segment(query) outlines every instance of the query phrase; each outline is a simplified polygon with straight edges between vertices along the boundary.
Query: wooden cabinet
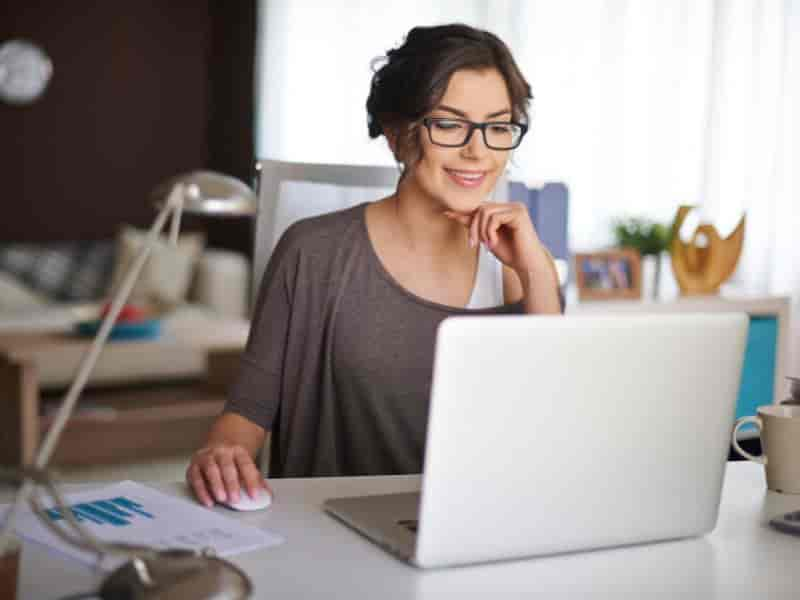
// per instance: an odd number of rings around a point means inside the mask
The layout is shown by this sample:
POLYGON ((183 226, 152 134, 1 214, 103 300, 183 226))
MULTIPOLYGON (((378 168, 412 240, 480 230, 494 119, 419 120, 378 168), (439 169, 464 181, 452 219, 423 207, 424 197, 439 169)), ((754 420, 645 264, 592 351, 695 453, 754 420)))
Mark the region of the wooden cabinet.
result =
MULTIPOLYGON (((197 449, 204 439, 213 420, 223 409, 227 384, 233 376, 241 348, 225 350, 217 349, 207 351, 207 368, 205 376, 180 379, 97 386, 86 389, 80 398, 73 415, 64 431, 51 461, 53 465, 85 465, 144 459, 197 449)), ((32 462, 41 439, 53 421, 55 411, 63 396, 64 390, 41 390, 37 378, 37 367, 33 361, 16 359, 8 354, 0 353, 0 422, 2 426, 0 440, 0 464, 17 465, 32 462)))

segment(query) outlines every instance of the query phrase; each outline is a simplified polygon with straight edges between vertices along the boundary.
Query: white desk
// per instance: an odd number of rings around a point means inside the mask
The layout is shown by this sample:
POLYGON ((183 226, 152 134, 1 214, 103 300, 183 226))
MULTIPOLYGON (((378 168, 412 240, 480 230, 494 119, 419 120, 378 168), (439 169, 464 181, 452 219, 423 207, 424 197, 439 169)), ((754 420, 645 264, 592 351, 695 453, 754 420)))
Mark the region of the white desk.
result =
MULTIPOLYGON (((763 467, 745 462, 728 464, 718 527, 704 538, 436 571, 422 571, 399 561, 321 511, 320 505, 326 497, 418 490, 419 477, 399 477, 274 480, 277 501, 266 512, 237 514, 242 520, 279 532, 288 539, 282 546, 237 556, 233 559, 254 581, 257 598, 391 599, 398 598, 480 598, 521 598, 538 594, 546 598, 726 598, 800 598, 800 538, 774 531, 766 524, 770 517, 800 507, 800 496, 779 495, 765 490, 763 467)), ((45 600, 94 588, 99 578, 80 564, 62 559, 33 544, 24 545, 18 597, 24 600, 45 600)), ((183 484, 161 484, 159 489, 180 495, 186 494, 183 484)))

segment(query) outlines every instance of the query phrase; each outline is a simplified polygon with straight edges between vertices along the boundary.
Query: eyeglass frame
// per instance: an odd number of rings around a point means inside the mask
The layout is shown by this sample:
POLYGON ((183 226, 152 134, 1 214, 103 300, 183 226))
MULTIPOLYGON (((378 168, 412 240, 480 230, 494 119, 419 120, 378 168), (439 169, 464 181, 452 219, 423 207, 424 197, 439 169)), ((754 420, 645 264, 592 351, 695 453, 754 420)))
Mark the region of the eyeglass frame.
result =
POLYGON ((457 148, 466 146, 470 141, 476 129, 480 130, 482 135, 483 141, 487 148, 499 151, 507 151, 515 149, 520 145, 528 130, 528 125, 524 123, 509 121, 489 121, 480 123, 457 117, 424 117, 421 122, 427 130, 429 139, 432 144, 440 147, 457 148), (431 124, 438 121, 455 121, 468 125, 469 129, 463 142, 459 144, 444 144, 434 141, 431 129, 431 124), (500 148, 490 145, 487 140, 486 133, 486 128, 492 125, 514 125, 520 128, 521 132, 519 138, 514 146, 500 148))

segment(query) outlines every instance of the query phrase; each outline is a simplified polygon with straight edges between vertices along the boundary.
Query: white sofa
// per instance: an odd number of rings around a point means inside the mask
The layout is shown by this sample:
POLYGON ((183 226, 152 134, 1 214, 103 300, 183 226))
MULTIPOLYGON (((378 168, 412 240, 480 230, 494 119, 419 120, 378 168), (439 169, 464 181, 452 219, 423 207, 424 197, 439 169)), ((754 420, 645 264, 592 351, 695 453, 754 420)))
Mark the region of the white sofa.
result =
MULTIPOLYGON (((220 249, 207 249, 203 253, 195 269, 194 277, 188 296, 189 304, 205 308, 214 313, 230 317, 247 318, 249 311, 249 286, 250 268, 247 259, 239 253, 220 249)), ((14 285, 7 276, 3 281, 6 285, 0 285, 0 332, 24 330, 50 330, 73 324, 77 315, 82 318, 95 306, 91 303, 67 304, 50 302, 27 290, 21 285, 14 285)))
MULTIPOLYGON (((244 347, 249 329, 248 315, 250 270, 249 263, 243 255, 226 250, 206 249, 197 266, 187 302, 165 313, 162 320, 162 332, 158 340, 148 343, 146 351, 129 344, 108 342, 90 378, 90 384, 133 383, 190 377, 203 374, 207 365, 207 353, 211 350, 234 350, 244 347)), ((38 383, 43 388, 56 388, 68 385, 90 340, 78 338, 72 335, 77 322, 97 317, 100 303, 64 304, 38 301, 9 311, 0 311, 0 350, 19 359, 33 358, 38 370, 38 383), (39 342, 36 337, 44 340, 49 337, 58 343, 39 342)))

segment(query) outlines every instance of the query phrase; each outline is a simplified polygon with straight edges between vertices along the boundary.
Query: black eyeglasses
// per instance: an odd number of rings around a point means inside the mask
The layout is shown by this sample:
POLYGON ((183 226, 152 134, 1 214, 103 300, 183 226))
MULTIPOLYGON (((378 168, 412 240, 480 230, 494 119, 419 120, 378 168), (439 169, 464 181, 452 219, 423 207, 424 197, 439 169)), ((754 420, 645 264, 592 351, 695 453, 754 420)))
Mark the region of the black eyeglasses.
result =
POLYGON ((511 122, 491 122, 477 123, 465 119, 453 118, 426 117, 421 120, 428 131, 430 140, 433 144, 444 147, 462 147, 468 143, 475 129, 479 129, 483 136, 484 143, 488 148, 496 150, 510 150, 516 148, 521 142, 528 128, 526 124, 511 122))

